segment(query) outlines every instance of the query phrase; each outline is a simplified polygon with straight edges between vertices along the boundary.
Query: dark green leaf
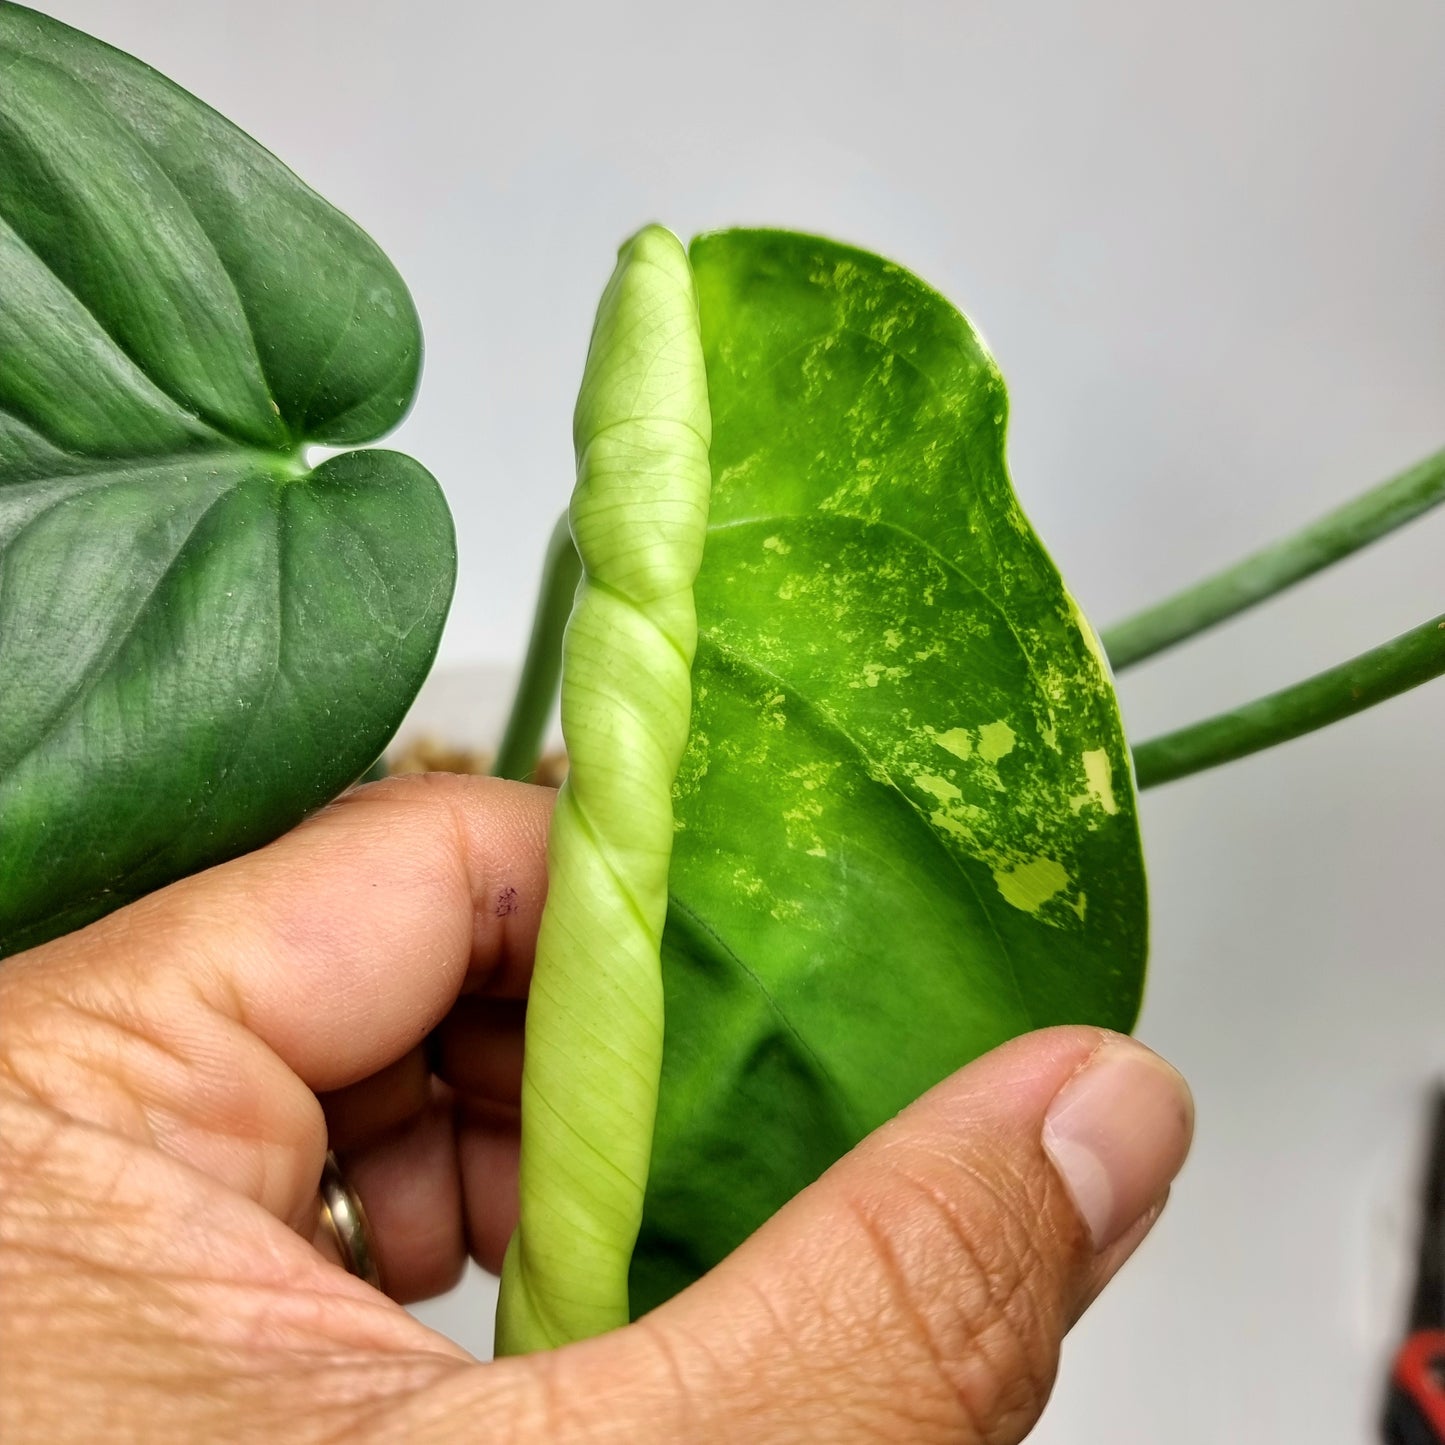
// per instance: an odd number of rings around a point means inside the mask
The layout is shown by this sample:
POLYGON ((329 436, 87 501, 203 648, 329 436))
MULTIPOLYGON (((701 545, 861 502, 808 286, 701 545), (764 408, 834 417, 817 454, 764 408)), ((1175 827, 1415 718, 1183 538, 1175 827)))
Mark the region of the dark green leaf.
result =
POLYGON ((641 1313, 712 1265, 858 1139, 955 1068, 1013 1034, 1048 1023, 1085 1020, 1127 1029, 1137 1011, 1146 947, 1145 889, 1129 764, 1110 681, 1093 637, 1017 505, 1003 463, 1006 393, 993 362, 962 316, 914 277, 865 253, 789 233, 730 232, 693 243, 713 417, 711 526, 696 593, 699 631, 691 741, 676 787, 670 911, 663 952, 667 1018, 663 1076, 645 1219, 632 1271, 632 1308, 641 1313))
POLYGON ((347 453, 308 470, 306 444, 370 441, 401 419, 414 393, 421 356, 420 333, 406 288, 372 242, 227 121, 137 61, 17 5, 0 4, 0 955, 30 946, 165 882, 271 838, 358 776, 381 750, 430 666, 450 596, 455 564, 451 521, 434 481, 414 462, 389 452, 347 453))

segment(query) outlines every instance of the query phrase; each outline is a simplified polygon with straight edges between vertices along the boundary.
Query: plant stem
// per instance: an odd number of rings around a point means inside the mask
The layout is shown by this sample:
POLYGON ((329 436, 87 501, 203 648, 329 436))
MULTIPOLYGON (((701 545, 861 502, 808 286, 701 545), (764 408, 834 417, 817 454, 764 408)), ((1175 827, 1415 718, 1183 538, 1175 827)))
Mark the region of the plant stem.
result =
POLYGON ((1300 532, 1263 549, 1228 568, 1103 631, 1102 641, 1116 673, 1252 606, 1354 552, 1445 501, 1445 450, 1440 451, 1323 517, 1300 532))
POLYGON ((507 725, 492 771, 495 776, 526 782, 535 771, 561 676, 562 640, 581 573, 581 566, 570 533, 567 513, 561 515, 547 546, 537 609, 525 660, 507 725))
POLYGON ((1284 742, 1344 718, 1445 673, 1445 618, 1444 614, 1380 646, 1313 677, 1234 710, 1140 744, 1133 750, 1138 787, 1144 790, 1284 742))

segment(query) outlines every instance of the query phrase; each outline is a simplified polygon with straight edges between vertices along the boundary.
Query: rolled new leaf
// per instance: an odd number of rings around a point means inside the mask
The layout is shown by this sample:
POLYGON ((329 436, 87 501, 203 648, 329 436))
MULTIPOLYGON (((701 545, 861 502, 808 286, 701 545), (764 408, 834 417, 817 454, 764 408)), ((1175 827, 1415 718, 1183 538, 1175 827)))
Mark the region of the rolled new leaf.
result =
POLYGON ((562 720, 571 769, 557 801, 549 849, 550 892, 539 938, 528 1012, 522 1103, 520 1223, 505 1262, 496 1336, 500 1354, 546 1348, 625 1324, 629 1315, 628 1276, 647 1180, 662 1057, 663 1000, 659 957, 673 835, 672 786, 688 737, 696 627, 692 589, 701 560, 708 513, 710 417, 695 290, 686 253, 670 232, 649 226, 623 247, 597 316, 573 426, 579 474, 569 516, 584 572, 564 644, 562 720))

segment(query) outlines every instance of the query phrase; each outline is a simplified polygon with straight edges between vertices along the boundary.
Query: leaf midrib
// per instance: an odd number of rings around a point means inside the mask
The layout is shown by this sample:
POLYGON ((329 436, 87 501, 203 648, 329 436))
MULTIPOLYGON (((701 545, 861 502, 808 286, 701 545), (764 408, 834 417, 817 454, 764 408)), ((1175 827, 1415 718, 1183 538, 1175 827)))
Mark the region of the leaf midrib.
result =
POLYGON ((1023 660, 1035 692, 1047 710, 1051 724, 1056 720, 1041 677, 1036 670, 1031 650, 1017 630, 1004 605, 957 563, 915 532, 890 519, 868 519, 849 512, 818 511, 811 513, 779 513, 769 517, 740 519, 709 526, 709 534, 751 527, 768 528, 789 523, 830 526, 845 523, 861 529, 875 528, 893 533, 909 541, 936 560, 943 570, 957 578, 961 584, 978 595, 996 614, 1015 642, 1018 653, 1023 660))
POLYGON ((746 651, 721 641, 709 628, 699 633, 699 650, 705 643, 736 668, 786 692, 829 733, 856 755, 864 775, 895 796, 922 830, 930 845, 942 853, 950 868, 971 893, 996 942, 998 956, 1005 960, 1026 1029, 1037 1025, 1023 992, 1017 964, 995 921, 993 909, 957 853, 931 824, 920 806, 895 782, 892 771, 884 766, 827 706, 810 698, 793 683, 746 651))
POLYGON ((90 485, 101 487, 126 481, 143 481, 145 472, 218 463, 239 469, 249 464, 281 484, 306 480, 315 470, 304 463, 304 449, 301 445, 292 451, 272 450, 239 443, 173 451, 120 455, 91 456, 56 447, 77 464, 76 470, 10 480, 0 471, 0 495, 12 488, 63 486, 68 483, 80 483, 76 490, 84 490, 90 485))
MULTIPOLYGON (((215 496, 200 512, 166 565, 157 575, 149 589, 137 602, 129 618, 114 630, 105 647, 60 700, 48 720, 33 739, 15 756, 8 760, 0 759, 0 780, 17 771, 30 757, 54 738, 72 715, 79 702, 93 688, 96 678, 106 673, 142 623, 162 589, 180 566, 200 529, 220 504, 232 496, 240 483, 239 479, 234 483, 221 487, 215 496)), ((34 524, 65 504, 68 498, 62 498, 28 521, 6 547, 13 546, 34 524)))
MULTIPOLYGON (((283 414, 256 338, 255 323, 236 280, 208 229, 204 226, 191 201, 163 161, 125 116, 117 112, 100 92, 84 85, 83 79, 48 57, 28 54, 28 60, 63 77, 66 83, 80 85, 89 91, 92 102, 132 141, 164 178, 174 196, 193 223, 230 290, 238 314, 243 321, 252 359, 283 434, 291 438, 291 428, 283 414)), ((171 387, 157 377, 145 363, 131 352, 72 286, 13 225, 1 206, 0 217, 95 326, 96 330, 182 413, 216 436, 230 438, 238 447, 254 447, 254 441, 236 437, 225 427, 204 416, 190 403, 175 395, 171 387)), ((320 383, 319 374, 313 392, 320 383)))

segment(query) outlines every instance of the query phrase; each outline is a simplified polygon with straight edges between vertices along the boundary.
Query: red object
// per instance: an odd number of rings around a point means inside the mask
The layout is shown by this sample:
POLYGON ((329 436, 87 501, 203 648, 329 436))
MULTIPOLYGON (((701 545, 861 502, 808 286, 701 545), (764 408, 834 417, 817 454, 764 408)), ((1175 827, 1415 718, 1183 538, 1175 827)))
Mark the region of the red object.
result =
POLYGON ((1445 1442, 1445 1329, 1419 1330, 1409 1337, 1397 1356, 1392 1374, 1392 1381, 1396 1388, 1407 1396, 1438 1438, 1445 1442))
POLYGON ((1445 1445, 1445 1084, 1436 1089, 1433 1107, 1433 1124, 1424 1184, 1420 1224, 1418 1266, 1404 1344, 1394 1360, 1383 1422, 1383 1438, 1391 1445, 1445 1445))

